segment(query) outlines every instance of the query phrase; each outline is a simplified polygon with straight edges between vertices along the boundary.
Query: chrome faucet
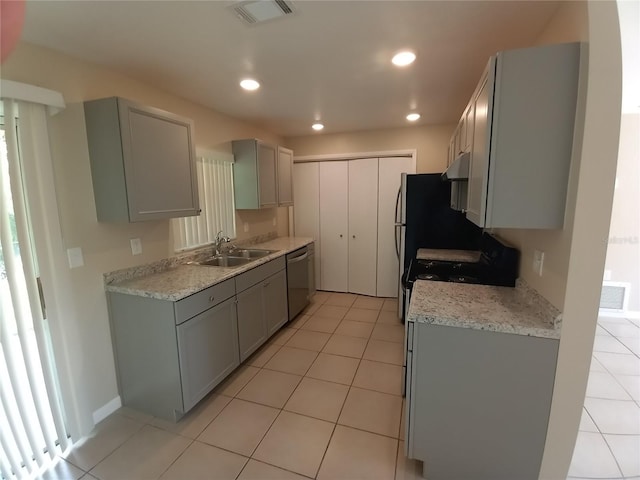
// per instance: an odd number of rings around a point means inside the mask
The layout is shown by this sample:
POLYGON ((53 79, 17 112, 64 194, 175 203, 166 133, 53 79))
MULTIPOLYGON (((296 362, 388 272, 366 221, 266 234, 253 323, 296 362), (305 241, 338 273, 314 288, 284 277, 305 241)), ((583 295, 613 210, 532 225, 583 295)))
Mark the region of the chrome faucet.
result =
POLYGON ((214 241, 215 252, 216 256, 222 253, 221 249, 224 244, 230 242, 231 240, 228 236, 224 236, 222 230, 217 233, 217 234, 214 241))

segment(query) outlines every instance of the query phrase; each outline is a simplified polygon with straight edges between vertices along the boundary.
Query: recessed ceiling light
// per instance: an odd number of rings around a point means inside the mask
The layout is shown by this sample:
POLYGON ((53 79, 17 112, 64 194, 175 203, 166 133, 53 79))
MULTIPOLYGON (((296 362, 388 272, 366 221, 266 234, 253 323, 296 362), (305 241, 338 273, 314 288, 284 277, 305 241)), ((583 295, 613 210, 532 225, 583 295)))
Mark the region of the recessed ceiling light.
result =
POLYGON ((312 129, 319 131, 323 129, 324 127, 324 125, 320 123, 315 123, 312 125, 312 129))
POLYGON ((243 89, 251 91, 258 89, 260 86, 259 82, 253 79, 243 79, 240 83, 240 85, 243 89))
POLYGON ((392 63, 397 66, 406 66, 414 62, 416 56, 413 52, 409 51, 401 51, 396 54, 392 59, 392 63))
POLYGON ((414 122, 420 119, 421 115, 417 113, 411 113, 406 116, 407 121, 414 122))

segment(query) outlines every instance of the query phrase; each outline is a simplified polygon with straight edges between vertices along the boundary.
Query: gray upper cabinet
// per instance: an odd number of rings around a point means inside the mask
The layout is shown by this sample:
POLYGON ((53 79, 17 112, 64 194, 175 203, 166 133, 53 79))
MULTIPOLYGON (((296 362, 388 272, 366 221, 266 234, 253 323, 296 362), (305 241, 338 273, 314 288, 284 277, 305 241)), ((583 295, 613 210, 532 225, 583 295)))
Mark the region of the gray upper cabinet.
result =
POLYGON ((235 162, 234 167, 234 180, 235 202, 236 209, 250 209, 271 208, 279 206, 288 206, 293 204, 293 177, 292 173, 293 157, 293 152, 285 148, 272 145, 256 139, 244 139, 232 141, 235 162))
POLYGON ((490 60, 472 98, 475 113, 471 141, 471 162, 468 186, 467 218, 479 226, 491 228, 563 228, 570 163, 571 161, 580 72, 581 44, 569 43, 500 52, 490 60))
POLYGON ((162 110, 137 104, 121 98, 112 97, 85 102, 84 108, 96 209, 98 220, 106 222, 132 222, 198 215, 200 211, 196 172, 192 121, 162 110))
POLYGON ((278 206, 289 206, 293 205, 293 151, 289 149, 280 146, 278 147, 277 166, 278 206))

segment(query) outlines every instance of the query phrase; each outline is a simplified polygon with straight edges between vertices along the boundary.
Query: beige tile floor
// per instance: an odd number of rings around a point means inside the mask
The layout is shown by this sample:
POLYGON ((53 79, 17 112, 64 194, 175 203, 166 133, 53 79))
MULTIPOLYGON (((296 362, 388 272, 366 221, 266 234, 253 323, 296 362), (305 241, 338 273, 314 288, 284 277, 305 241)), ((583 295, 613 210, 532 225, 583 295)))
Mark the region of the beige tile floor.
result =
POLYGON ((403 326, 396 318, 397 301, 346 294, 318 292, 303 314, 278 333, 181 421, 175 424, 137 412, 124 407, 98 425, 92 435, 79 444, 42 477, 48 479, 122 480, 145 479, 256 479, 420 479, 421 463, 404 457, 401 386, 403 326))
POLYGON ((594 344, 593 354, 582 418, 569 474, 569 480, 586 479, 640 479, 640 321, 621 318, 599 317, 594 344))

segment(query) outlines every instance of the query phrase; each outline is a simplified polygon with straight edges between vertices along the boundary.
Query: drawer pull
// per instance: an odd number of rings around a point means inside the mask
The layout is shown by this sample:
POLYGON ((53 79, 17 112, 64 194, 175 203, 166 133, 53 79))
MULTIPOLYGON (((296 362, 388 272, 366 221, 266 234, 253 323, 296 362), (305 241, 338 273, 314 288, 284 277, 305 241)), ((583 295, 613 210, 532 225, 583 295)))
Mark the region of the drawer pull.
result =
POLYGON ((212 294, 209 298, 209 301, 212 302, 216 299, 215 298, 212 294))

